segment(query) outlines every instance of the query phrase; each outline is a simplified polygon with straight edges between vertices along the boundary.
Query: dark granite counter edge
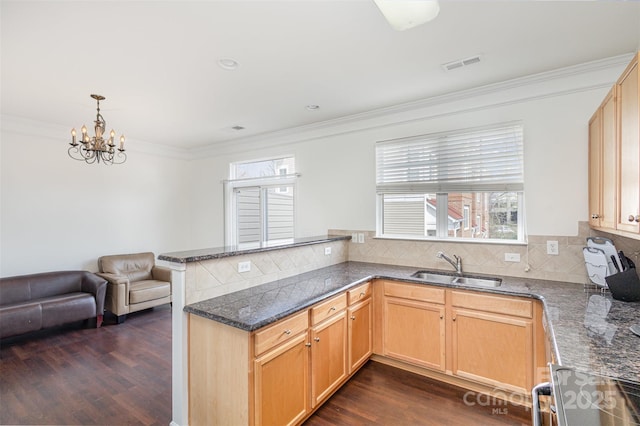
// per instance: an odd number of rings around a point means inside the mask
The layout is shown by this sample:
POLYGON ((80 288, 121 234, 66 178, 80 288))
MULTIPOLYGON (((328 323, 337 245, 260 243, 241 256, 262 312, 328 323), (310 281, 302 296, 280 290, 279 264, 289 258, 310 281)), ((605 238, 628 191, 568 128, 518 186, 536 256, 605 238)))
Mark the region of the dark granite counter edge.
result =
MULTIPOLYGON (((380 279, 455 289, 475 291, 539 300, 542 304, 543 311, 542 324, 547 342, 557 364, 565 366, 566 356, 561 358, 560 351, 568 350, 564 342, 566 338, 573 339, 573 334, 565 336, 567 329, 567 325, 560 324, 560 331, 556 330, 555 320, 566 321, 558 318, 558 308, 570 308, 562 299, 554 300, 558 293, 546 294, 548 281, 503 277, 507 285, 499 288, 470 286, 455 284, 433 283, 411 276, 415 269, 398 265, 382 265, 370 264, 358 262, 346 262, 345 264, 335 265, 257 286, 257 290, 266 285, 265 293, 258 290, 258 295, 270 293, 271 291, 290 286, 294 282, 313 282, 313 278, 308 276, 324 270, 321 274, 332 273, 332 269, 336 268, 337 276, 342 276, 336 285, 312 294, 309 298, 273 309, 268 315, 240 317, 233 313, 236 307, 231 307, 239 300, 244 300, 245 294, 240 299, 230 298, 226 295, 194 303, 185 307, 184 311, 222 323, 248 332, 252 332, 288 316, 304 310, 321 301, 368 281, 380 279), (227 312, 216 307, 228 306, 232 309, 227 312), (562 341, 556 340, 560 337, 562 341)), ((599 375, 633 381, 637 381, 633 367, 625 366, 619 371, 599 362, 597 356, 604 356, 604 361, 612 355, 605 352, 596 355, 596 365, 582 365, 578 355, 570 353, 575 359, 568 358, 574 367, 582 371, 597 371, 599 375)), ((250 296, 254 293, 252 288, 233 293, 247 292, 250 296)), ((582 302, 578 302, 582 312, 582 302)), ((559 294, 564 297, 562 289, 559 294)), ((568 284, 559 284, 564 287, 568 284)))
POLYGON ((294 308, 279 312, 273 316, 254 323, 241 322, 217 315, 207 311, 197 308, 192 305, 188 305, 183 308, 184 312, 194 314, 212 320, 249 332, 254 331, 271 324, 292 314, 299 312, 335 295, 339 294, 351 288, 359 285, 374 278, 370 277, 365 277, 322 295, 298 305, 294 308))
POLYGON ((235 256, 292 248, 343 240, 350 240, 352 236, 340 235, 329 235, 324 236, 295 239, 293 242, 279 245, 243 249, 236 247, 224 247, 185 251, 160 254, 157 259, 177 263, 188 263, 235 256))

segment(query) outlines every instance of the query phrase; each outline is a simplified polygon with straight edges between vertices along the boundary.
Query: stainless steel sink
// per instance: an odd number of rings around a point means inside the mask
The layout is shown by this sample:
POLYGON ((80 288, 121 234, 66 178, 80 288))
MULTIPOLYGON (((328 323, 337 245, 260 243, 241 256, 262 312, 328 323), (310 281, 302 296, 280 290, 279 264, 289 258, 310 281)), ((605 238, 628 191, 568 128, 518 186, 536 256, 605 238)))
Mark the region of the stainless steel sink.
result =
POLYGON ((503 279, 491 277, 484 277, 464 276, 452 275, 444 273, 440 273, 433 271, 418 271, 410 276, 433 283, 468 285, 470 286, 491 287, 499 287, 503 279))
POLYGON ((452 282, 456 284, 477 286, 490 287, 500 287, 502 280, 498 278, 489 278, 467 277, 458 277, 452 282))

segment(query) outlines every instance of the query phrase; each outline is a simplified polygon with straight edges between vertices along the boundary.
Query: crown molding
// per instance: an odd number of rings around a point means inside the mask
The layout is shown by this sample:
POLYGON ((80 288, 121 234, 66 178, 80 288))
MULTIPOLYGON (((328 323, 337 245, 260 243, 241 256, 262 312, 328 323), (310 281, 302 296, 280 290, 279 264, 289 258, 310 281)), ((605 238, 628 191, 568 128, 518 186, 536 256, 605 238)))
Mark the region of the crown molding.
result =
POLYGON ((245 138, 231 139, 196 148, 188 149, 193 159, 250 150, 281 146, 347 133, 390 126, 481 109, 495 107, 609 87, 614 84, 619 75, 636 53, 625 54, 517 78, 474 88, 395 105, 307 125, 254 135, 245 138))

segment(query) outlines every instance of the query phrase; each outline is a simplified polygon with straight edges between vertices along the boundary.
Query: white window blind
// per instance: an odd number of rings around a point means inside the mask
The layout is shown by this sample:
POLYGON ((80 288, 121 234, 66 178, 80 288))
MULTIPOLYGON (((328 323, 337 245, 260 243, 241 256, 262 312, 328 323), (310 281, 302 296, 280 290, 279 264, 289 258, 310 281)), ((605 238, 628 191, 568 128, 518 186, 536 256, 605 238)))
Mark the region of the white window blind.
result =
POLYGON ((471 192, 488 191, 523 191, 523 131, 520 123, 507 123, 487 127, 384 141, 376 143, 377 193, 405 193, 471 192))

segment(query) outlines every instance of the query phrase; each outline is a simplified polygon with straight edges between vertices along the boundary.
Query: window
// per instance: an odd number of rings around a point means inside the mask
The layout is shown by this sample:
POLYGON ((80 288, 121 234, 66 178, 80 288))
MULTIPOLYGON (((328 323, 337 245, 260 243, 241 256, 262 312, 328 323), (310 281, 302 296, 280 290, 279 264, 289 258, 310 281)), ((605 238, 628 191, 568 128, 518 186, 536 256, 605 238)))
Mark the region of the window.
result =
POLYGON ((225 244, 247 248, 272 243, 284 242, 294 238, 295 184, 295 162, 293 157, 280 158, 248 162, 232 163, 230 167, 230 179, 225 181, 225 244))
POLYGON ((505 240, 524 241, 523 200, 523 131, 520 123, 507 123, 495 126, 413 137, 380 142, 376 143, 377 205, 377 236, 393 238, 415 238, 505 240))

